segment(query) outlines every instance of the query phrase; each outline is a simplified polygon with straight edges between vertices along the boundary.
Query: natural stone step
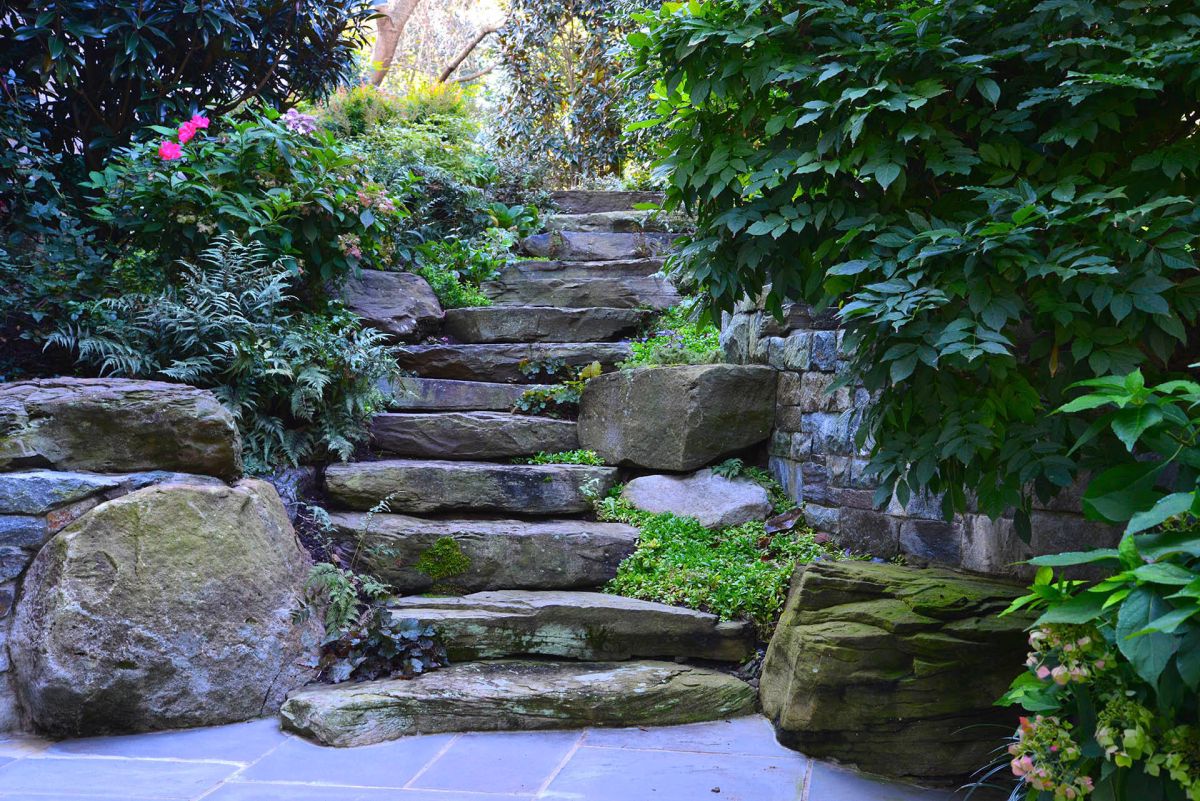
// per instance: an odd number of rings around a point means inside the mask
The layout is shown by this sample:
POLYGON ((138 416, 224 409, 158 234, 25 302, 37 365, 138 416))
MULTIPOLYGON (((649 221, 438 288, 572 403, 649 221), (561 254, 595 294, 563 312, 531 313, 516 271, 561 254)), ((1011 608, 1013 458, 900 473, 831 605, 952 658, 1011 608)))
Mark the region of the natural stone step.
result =
POLYGON ((665 261, 665 257, 657 257, 587 261, 538 260, 530 259, 513 261, 501 270, 498 279, 503 282, 526 278, 553 278, 575 280, 580 279, 644 277, 654 275, 662 271, 665 261))
POLYGON ((540 451, 553 452, 573 450, 579 448, 574 422, 549 418, 490 411, 432 413, 387 413, 374 416, 370 428, 372 447, 383 453, 397 456, 454 459, 496 459, 535 454, 540 451))
POLYGON ((726 673, 667 662, 569 663, 526 661, 500 661, 453 665, 410 680, 391 680, 306 688, 293 693, 281 710, 284 727, 327 745, 347 747, 378 743, 409 735, 456 731, 525 730, 684 724, 751 714, 755 708, 755 691, 750 685, 726 673))
POLYGON ((678 304, 681 300, 678 292, 667 278, 659 276, 603 278, 544 278, 529 276, 519 276, 486 283, 481 288, 498 306, 540 305, 582 307, 644 308, 662 310, 678 304))
POLYGON ((521 383, 552 380, 559 377, 541 370, 533 374, 527 374, 539 365, 581 367, 598 360, 605 369, 629 358, 631 351, 629 343, 578 343, 421 345, 397 348, 397 361, 400 367, 427 377, 521 383))
POLYGON ((435 520, 395 514, 368 515, 357 512, 333 512, 329 514, 338 539, 352 541, 359 548, 368 572, 387 582, 400 594, 428 592, 436 583, 440 589, 468 592, 498 589, 580 589, 600 586, 615 577, 618 564, 635 550, 639 531, 625 524, 570 520, 529 521, 484 519, 435 520))
POLYGON ((410 273, 363 270, 347 281, 343 292, 347 307, 363 319, 365 324, 386 334, 390 339, 400 342, 415 342, 436 331, 442 319, 443 311, 435 294, 424 277, 410 273))
POLYGON ((510 411, 527 390, 545 388, 545 385, 525 385, 404 376, 397 379, 389 388, 395 397, 389 407, 397 410, 464 411, 510 411))
POLYGON ((552 214, 545 219, 544 226, 547 232, 664 232, 681 231, 685 226, 687 221, 660 213, 643 210, 618 210, 595 212, 552 214))
POLYGON ((584 261, 642 258, 666 254, 680 234, 668 233, 634 233, 572 232, 568 231, 533 235, 521 241, 521 250, 528 255, 557 260, 584 261))
POLYGON ((521 307, 482 307, 454 309, 447 313, 444 331, 448 336, 465 343, 577 342, 603 342, 631 334, 650 321, 652 311, 622 308, 568 308, 541 306, 521 307))
POLYGON ((690 658, 736 662, 744 660, 752 650, 752 633, 744 622, 721 622, 716 616, 688 609, 597 592, 505 590, 439 598, 413 597, 396 599, 389 607, 395 619, 415 619, 423 625, 433 625, 453 662, 516 656, 540 656, 585 660, 622 660, 632 658, 690 658))
POLYGON ((563 213, 572 214, 629 210, 639 204, 648 203, 661 204, 663 197, 662 193, 645 191, 562 190, 551 193, 551 198, 556 207, 563 213))
POLYGON ((604 497, 615 481, 617 471, 613 468, 579 465, 522 465, 434 460, 387 460, 372 462, 356 462, 330 465, 325 472, 326 492, 334 503, 343 508, 367 510, 386 500, 392 512, 423 513, 459 510, 496 511, 535 516, 546 516, 581 513, 590 509, 593 497, 604 497))

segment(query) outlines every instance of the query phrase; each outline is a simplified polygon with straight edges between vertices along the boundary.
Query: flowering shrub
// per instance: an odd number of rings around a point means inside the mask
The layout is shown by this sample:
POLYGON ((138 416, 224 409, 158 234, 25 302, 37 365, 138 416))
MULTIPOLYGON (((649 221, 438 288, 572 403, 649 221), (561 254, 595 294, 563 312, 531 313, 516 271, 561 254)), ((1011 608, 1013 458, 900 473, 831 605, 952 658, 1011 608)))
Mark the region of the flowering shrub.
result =
POLYGON ((102 171, 93 171, 84 186, 96 192, 94 215, 110 226, 126 246, 155 251, 162 266, 193 257, 216 235, 232 235, 261 243, 271 260, 279 260, 294 273, 303 276, 310 295, 322 296, 324 282, 337 282, 358 266, 384 266, 390 255, 391 233, 405 215, 401 204, 380 185, 370 181, 359 160, 326 133, 313 133, 313 119, 294 111, 282 116, 270 109, 258 109, 241 120, 227 119, 212 123, 198 114, 175 129, 154 126, 151 132, 167 138, 139 143, 121 151, 102 171))

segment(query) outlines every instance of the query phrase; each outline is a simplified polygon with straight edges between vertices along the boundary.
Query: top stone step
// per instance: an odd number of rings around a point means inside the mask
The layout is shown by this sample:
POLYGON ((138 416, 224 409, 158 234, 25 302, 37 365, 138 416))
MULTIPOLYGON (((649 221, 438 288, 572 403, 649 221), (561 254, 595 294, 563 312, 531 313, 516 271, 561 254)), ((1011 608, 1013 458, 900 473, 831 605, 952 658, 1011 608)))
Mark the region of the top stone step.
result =
POLYGON ((648 203, 660 204, 664 196, 657 192, 635 191, 614 191, 566 190, 551 193, 551 199, 562 213, 573 214, 630 210, 637 204, 648 203))
POLYGON ((566 261, 594 261, 640 259, 666 254, 680 235, 671 233, 555 232, 530 236, 521 241, 521 250, 527 255, 547 259, 566 261))

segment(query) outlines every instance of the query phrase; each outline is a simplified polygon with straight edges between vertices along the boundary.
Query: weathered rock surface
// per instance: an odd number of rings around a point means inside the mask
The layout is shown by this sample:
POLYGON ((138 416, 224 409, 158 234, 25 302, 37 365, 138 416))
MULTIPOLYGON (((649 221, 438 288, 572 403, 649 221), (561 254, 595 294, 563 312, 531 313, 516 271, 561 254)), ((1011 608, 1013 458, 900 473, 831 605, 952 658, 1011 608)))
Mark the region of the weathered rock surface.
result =
POLYGON ((233 417, 210 392, 183 385, 121 379, 54 378, 0 385, 0 470, 43 468, 105 472, 129 472, 155 470, 188 472, 233 479, 241 474, 241 443, 233 417))
POLYGON ((389 607, 395 619, 413 619, 434 627, 453 662, 516 656, 542 656, 583 660, 622 660, 632 658, 670 658, 679 657, 738 662, 746 658, 752 650, 753 633, 744 622, 720 622, 716 616, 688 609, 597 592, 505 590, 439 598, 413 597, 396 599, 389 607))
POLYGON ((659 276, 633 277, 541 277, 529 273, 486 283, 481 288, 498 306, 544 305, 567 307, 593 307, 666 309, 680 302, 680 295, 669 279, 659 276))
POLYGON ((60 532, 40 551, 26 575, 11 638, 16 688, 35 726, 56 736, 208 725, 243 720, 271 712, 291 690, 311 678, 305 661, 314 655, 321 629, 315 620, 298 627, 291 620, 309 566, 275 491, 263 481, 243 481, 235 487, 171 484, 145 488, 100 505, 60 532))
POLYGON ((767 491, 757 483, 747 478, 728 479, 714 474, 709 468, 686 476, 655 475, 639 477, 627 482, 621 496, 636 508, 655 513, 665 513, 696 518, 707 528, 722 528, 764 519, 770 515, 772 508, 767 491))
POLYGON ((566 308, 542 306, 522 307, 485 307, 454 309, 447 311, 444 333, 458 341, 466 343, 577 342, 601 342, 616 339, 634 332, 649 321, 652 313, 648 310, 616 308, 566 308))
POLYGON ((398 410, 465 411, 481 410, 506 411, 511 409, 527 390, 546 388, 546 385, 521 385, 406 376, 397 379, 391 389, 395 398, 389 407, 398 410))
POLYGON ((632 210, 637 205, 645 203, 661 204, 664 196, 659 192, 639 191, 562 190, 551 193, 551 198, 554 204, 562 213, 571 214, 632 210))
POLYGON ((614 210, 567 214, 551 214, 545 220, 545 228, 547 232, 660 232, 681 231, 687 224, 686 220, 651 211, 635 210, 614 210))
POLYGON ((764 711, 774 721, 780 741, 816 758, 835 758, 871 772, 929 781, 958 781, 988 762, 997 742, 997 728, 975 724, 997 723, 1016 727, 1015 711, 992 706, 1022 668, 1026 650, 1024 628, 1030 622, 1020 616, 996 617, 1022 591, 1021 587, 944 570, 917 570, 900 566, 852 562, 817 562, 797 569, 787 603, 764 662, 760 687, 764 711))
POLYGON ((734 676, 710 670, 665 662, 579 663, 499 661, 453 665, 408 681, 391 680, 303 689, 292 694, 282 708, 283 726, 326 745, 347 747, 377 743, 409 735, 456 731, 528 730, 611 726, 670 725, 721 719, 749 714, 755 710, 754 689, 734 676))
POLYGON ((614 484, 617 471, 612 468, 577 465, 511 465, 483 462, 432 460, 386 460, 331 465, 326 471, 326 492, 334 502, 348 509, 369 510, 386 497, 391 511, 403 513, 423 513, 462 510, 496 511, 528 515, 552 515, 581 513, 591 508, 591 498, 604 495, 614 484))
POLYGON ((415 345, 398 349, 397 361, 401 368, 429 377, 497 382, 531 383, 538 379, 545 381, 547 376, 541 372, 531 376, 522 371, 522 367, 555 361, 572 366, 584 366, 598 360, 604 368, 608 368, 630 356, 630 346, 626 343, 548 343, 534 344, 415 345))
POLYGON ((674 233, 611 233, 558 231, 553 233, 538 234, 525 238, 521 243, 522 252, 532 256, 565 261, 589 261, 651 257, 667 253, 679 235, 674 233))
POLYGON ((540 451, 557 452, 578 449, 575 422, 550 418, 489 411, 472 412, 449 412, 438 414, 398 413, 379 414, 372 419, 370 429, 372 446, 381 452, 397 456, 451 459, 495 459, 534 454, 540 451))
POLYGON ((578 433, 581 447, 596 451, 607 463, 673 471, 690 471, 706 465, 721 457, 761 442, 769 436, 775 411, 775 371, 766 367, 717 364, 625 370, 596 377, 587 383, 581 402, 578 433))
POLYGON ((436 331, 442 320, 443 312, 436 296, 425 279, 412 273, 364 270, 348 281, 344 292, 346 305, 363 320, 365 324, 389 335, 395 342, 414 342, 436 331))
POLYGON ((463 593, 497 589, 577 589, 598 587, 615 577, 620 562, 635 550, 639 531, 625 524, 570 520, 529 521, 484 519, 425 519, 395 514, 368 515, 354 512, 334 512, 330 514, 338 538, 361 544, 367 571, 383 579, 402 594, 425 593, 435 586, 463 593))

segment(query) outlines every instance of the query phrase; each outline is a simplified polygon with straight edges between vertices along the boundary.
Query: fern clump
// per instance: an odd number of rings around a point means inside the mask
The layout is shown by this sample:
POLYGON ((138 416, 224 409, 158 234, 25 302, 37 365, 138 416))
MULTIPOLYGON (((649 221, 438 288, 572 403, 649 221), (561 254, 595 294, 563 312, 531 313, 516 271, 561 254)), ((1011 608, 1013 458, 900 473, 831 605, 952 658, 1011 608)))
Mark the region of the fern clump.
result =
POLYGON ((365 439, 368 418, 386 402, 378 384, 396 374, 395 358, 380 332, 360 326, 355 316, 334 303, 324 314, 294 312, 289 287, 295 275, 279 262, 270 262, 260 244, 244 244, 232 236, 217 239, 195 263, 182 262, 180 275, 173 285, 157 294, 125 294, 82 304, 78 323, 65 325, 49 338, 49 343, 76 351, 81 362, 95 366, 105 375, 166 380, 211 389, 238 420, 248 467, 260 469, 332 456, 348 459, 357 443, 365 439))

